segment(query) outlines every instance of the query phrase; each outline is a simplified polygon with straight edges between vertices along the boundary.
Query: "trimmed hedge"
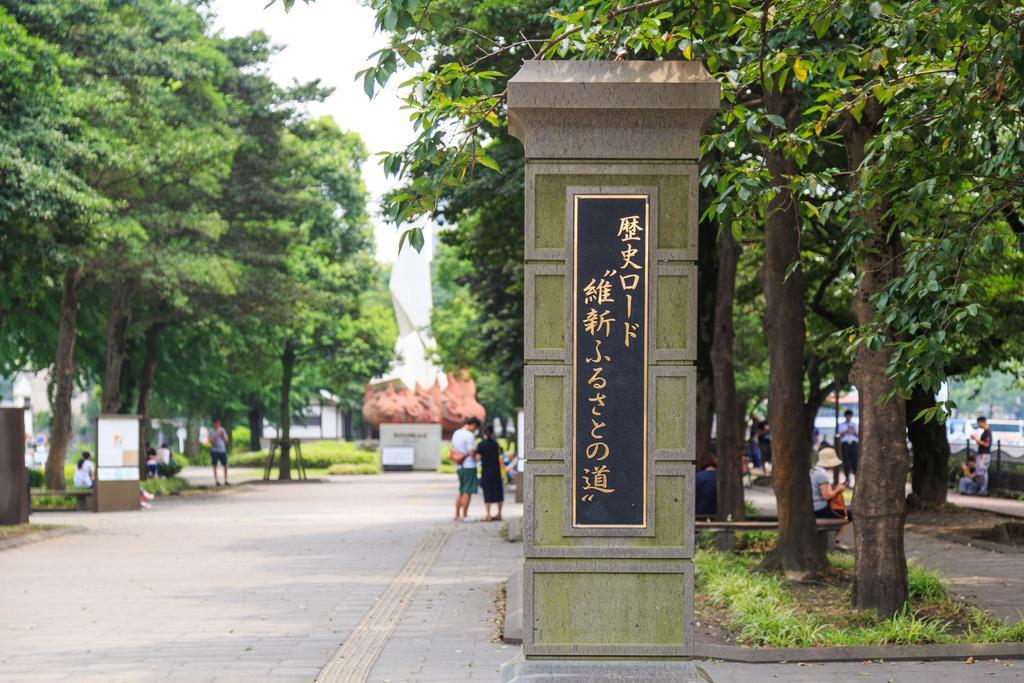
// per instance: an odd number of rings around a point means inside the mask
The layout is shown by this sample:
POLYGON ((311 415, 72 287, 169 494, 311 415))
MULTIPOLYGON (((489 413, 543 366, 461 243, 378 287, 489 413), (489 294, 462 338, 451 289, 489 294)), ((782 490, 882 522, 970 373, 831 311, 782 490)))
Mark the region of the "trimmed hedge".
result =
MULTIPOLYGON (((380 458, 377 452, 358 449, 354 443, 341 441, 313 441, 302 443, 301 448, 306 468, 321 468, 328 469, 334 465, 357 465, 373 467, 375 472, 380 470, 380 458)), ((229 456, 229 464, 238 467, 265 467, 269 452, 239 452, 229 456)))

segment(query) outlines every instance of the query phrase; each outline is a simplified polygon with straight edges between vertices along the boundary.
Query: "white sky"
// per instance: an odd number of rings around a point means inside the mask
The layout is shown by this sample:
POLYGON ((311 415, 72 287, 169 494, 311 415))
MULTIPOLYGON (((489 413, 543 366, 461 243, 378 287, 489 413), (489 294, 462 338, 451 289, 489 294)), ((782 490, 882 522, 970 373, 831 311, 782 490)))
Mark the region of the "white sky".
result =
MULTIPOLYGON (((315 116, 330 114, 343 129, 354 130, 360 134, 370 153, 370 159, 363 169, 366 185, 372 196, 378 260, 392 262, 396 259, 399 233, 393 226, 385 224, 377 215, 377 201, 384 192, 394 185, 394 180, 385 178, 375 153, 402 149, 413 137, 412 127, 393 86, 370 101, 353 75, 368 64, 367 56, 385 43, 385 37, 374 32, 373 11, 354 0, 320 0, 308 5, 299 0, 290 12, 285 12, 280 1, 265 9, 268 0, 212 0, 211 5, 215 15, 214 26, 228 36, 243 35, 254 30, 263 30, 270 36, 273 43, 285 47, 271 61, 270 76, 282 85, 319 79, 323 85, 335 88, 335 92, 326 102, 309 106, 309 112, 315 116)), ((424 251, 429 252, 430 236, 424 251)))

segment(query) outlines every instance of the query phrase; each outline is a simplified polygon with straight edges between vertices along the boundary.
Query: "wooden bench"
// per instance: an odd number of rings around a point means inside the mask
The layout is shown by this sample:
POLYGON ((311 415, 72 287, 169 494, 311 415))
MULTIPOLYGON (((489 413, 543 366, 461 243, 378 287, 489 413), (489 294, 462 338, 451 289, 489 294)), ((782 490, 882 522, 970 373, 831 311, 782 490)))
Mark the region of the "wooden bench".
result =
MULTIPOLYGON (((735 536, 737 532, 752 531, 777 531, 779 527, 778 519, 767 519, 762 517, 752 521, 726 521, 708 520, 695 522, 695 528, 698 532, 703 531, 715 531, 715 548, 721 550, 730 550, 735 548, 735 536)), ((850 522, 840 519, 816 519, 817 530, 825 545, 825 549, 832 549, 835 545, 837 531, 850 522)))
POLYGON ((31 489, 30 493, 32 497, 74 497, 76 502, 76 510, 81 511, 90 511, 93 491, 86 489, 52 490, 45 490, 31 489))

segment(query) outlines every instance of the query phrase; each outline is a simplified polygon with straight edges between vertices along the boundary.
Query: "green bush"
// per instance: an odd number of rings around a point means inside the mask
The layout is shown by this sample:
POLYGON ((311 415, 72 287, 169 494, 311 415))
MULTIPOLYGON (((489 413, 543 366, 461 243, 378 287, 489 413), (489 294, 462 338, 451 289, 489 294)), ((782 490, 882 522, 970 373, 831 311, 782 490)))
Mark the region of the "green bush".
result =
POLYGON ((71 496, 33 496, 31 502, 32 510, 75 510, 77 505, 76 498, 71 496))
POLYGON ((944 601, 948 599, 948 595, 946 587, 938 574, 924 569, 912 561, 908 561, 907 565, 908 573, 908 595, 911 600, 920 600, 934 602, 944 601))
POLYGON ((248 426, 235 426, 232 430, 230 436, 232 446, 236 449, 247 448, 250 440, 251 432, 248 426))
POLYGON ((191 465, 198 466, 208 466, 211 464, 209 447, 201 444, 195 457, 191 459, 191 465))
POLYGON ((177 475, 182 470, 183 466, 176 459, 168 463, 157 462, 157 474, 159 478, 169 479, 177 475))
POLYGON ((42 469, 28 469, 30 488, 45 488, 45 475, 42 469))
MULTIPOLYGON (((335 441, 312 441, 301 444, 302 455, 307 468, 325 469, 337 464, 373 466, 379 471, 380 458, 377 452, 358 449, 353 442, 335 441)), ((268 452, 242 452, 234 454, 229 457, 229 462, 232 466, 241 467, 264 467, 269 456, 268 452)))
POLYGON ((170 495, 190 487, 186 480, 176 477, 172 477, 165 479, 152 479, 141 482, 141 487, 150 493, 159 496, 170 495))

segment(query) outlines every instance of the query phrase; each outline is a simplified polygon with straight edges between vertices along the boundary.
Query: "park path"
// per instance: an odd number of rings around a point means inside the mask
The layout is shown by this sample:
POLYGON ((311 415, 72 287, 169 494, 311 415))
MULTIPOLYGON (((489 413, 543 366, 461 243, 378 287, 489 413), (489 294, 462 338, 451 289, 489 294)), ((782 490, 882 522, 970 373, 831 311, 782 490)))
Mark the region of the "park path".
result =
MULTIPOLYGON (((386 590, 430 532, 450 522, 453 478, 429 473, 397 473, 378 476, 334 478, 324 483, 237 486, 218 495, 157 501, 151 511, 102 514, 34 514, 33 522, 82 524, 89 531, 0 552, 0 681, 64 680, 311 681, 386 590)), ((489 661, 494 679, 500 662, 515 656, 506 646, 490 642, 496 633, 494 595, 522 547, 500 541, 498 524, 472 522, 455 527, 408 610, 409 624, 399 621, 396 633, 404 635, 433 614, 444 626, 417 650, 427 659, 455 663, 468 652, 475 662, 489 661)))
MULTIPOLYGON (((182 681, 309 682, 348 648, 350 661, 341 663, 337 679, 383 683, 497 681, 500 664, 518 655, 518 648, 497 643, 496 590, 521 556, 522 544, 502 541, 497 523, 451 524, 452 476, 398 472, 379 476, 333 478, 323 483, 241 486, 202 497, 161 500, 148 512, 93 514, 35 514, 35 523, 67 522, 87 526, 87 532, 0 551, 0 681, 182 681)), ((712 683, 859 681, 931 683, 940 676, 959 681, 1021 681, 1024 666, 1016 662, 925 662, 750 665, 720 662, 700 663, 712 683)), ((521 513, 513 504, 509 517, 521 513)))

